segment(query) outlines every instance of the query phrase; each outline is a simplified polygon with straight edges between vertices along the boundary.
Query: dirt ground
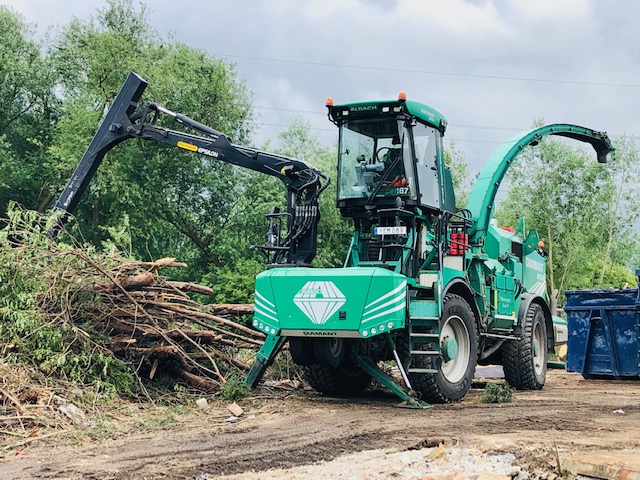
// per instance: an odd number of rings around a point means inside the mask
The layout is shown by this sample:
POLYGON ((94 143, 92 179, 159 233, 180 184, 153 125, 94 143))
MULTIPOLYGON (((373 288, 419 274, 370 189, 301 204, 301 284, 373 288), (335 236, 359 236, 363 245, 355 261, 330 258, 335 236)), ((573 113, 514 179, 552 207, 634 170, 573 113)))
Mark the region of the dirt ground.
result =
POLYGON ((550 370, 546 387, 540 392, 517 392, 513 403, 498 405, 478 402, 484 381, 478 380, 467 397, 460 403, 421 410, 398 408, 398 399, 380 390, 363 397, 346 399, 327 398, 307 390, 261 389, 255 397, 237 402, 245 409, 236 422, 227 422, 229 415, 225 403, 213 403, 163 430, 81 445, 60 445, 52 439, 50 444, 41 441, 0 460, 0 479, 197 479, 320 479, 325 478, 384 479, 537 478, 558 478, 557 458, 601 458, 640 469, 640 381, 590 380, 559 370, 550 370))

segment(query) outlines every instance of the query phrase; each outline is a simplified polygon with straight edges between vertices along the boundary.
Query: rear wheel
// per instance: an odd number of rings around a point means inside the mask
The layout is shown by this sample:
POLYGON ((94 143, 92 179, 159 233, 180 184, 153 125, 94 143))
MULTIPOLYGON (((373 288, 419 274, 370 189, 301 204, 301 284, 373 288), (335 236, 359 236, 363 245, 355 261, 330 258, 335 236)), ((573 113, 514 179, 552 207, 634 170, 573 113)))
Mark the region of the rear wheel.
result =
MULTIPOLYGON (((409 372, 409 378, 413 389, 421 394, 423 400, 434 403, 449 403, 462 399, 471 387, 477 363, 478 351, 477 330, 474 315, 468 303, 460 296, 453 294, 447 294, 444 299, 443 310, 439 321, 440 325, 440 336, 439 341, 440 355, 426 355, 414 354, 410 357, 408 337, 405 335, 398 347, 405 359, 413 359, 411 369, 435 369, 438 373, 429 373, 409 372)), ((429 348, 426 343, 423 348, 429 348)))
POLYGON ((314 356, 317 363, 334 367, 340 366, 344 359, 346 349, 344 339, 337 337, 332 337, 328 338, 313 339, 314 356))
POLYGON ((360 368, 354 365, 351 360, 345 358, 340 365, 334 367, 329 365, 315 364, 303 367, 304 375, 305 379, 313 389, 321 393, 338 396, 347 396, 357 394, 363 392, 369 385, 371 381, 370 375, 365 372, 360 368))
POLYGON ((547 338, 546 325, 543 311, 541 305, 533 303, 528 308, 525 319, 523 338, 517 341, 510 341, 503 346, 503 352, 502 356, 505 378, 513 387, 523 390, 538 390, 544 387, 547 368, 547 338))

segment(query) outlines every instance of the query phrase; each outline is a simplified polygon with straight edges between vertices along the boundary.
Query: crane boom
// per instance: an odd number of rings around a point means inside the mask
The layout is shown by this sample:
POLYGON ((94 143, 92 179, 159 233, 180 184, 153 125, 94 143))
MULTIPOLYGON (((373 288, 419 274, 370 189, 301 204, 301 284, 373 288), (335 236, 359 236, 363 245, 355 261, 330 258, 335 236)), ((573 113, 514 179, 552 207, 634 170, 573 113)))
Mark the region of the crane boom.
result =
POLYGON ((272 239, 269 245, 258 247, 272 253, 271 264, 310 265, 316 253, 317 239, 317 226, 319 219, 318 196, 329 185, 329 178, 308 162, 233 144, 226 135, 183 114, 174 112, 155 103, 150 103, 138 108, 138 103, 148 83, 133 71, 128 76, 53 209, 63 212, 57 225, 50 234, 55 237, 69 215, 73 213, 106 154, 122 142, 131 139, 141 139, 179 148, 278 178, 287 190, 287 212, 281 213, 275 209, 269 216, 271 232, 274 228, 273 221, 286 223, 286 235, 270 235, 272 239), (157 120, 162 115, 170 116, 179 123, 198 132, 194 134, 157 126, 157 120))

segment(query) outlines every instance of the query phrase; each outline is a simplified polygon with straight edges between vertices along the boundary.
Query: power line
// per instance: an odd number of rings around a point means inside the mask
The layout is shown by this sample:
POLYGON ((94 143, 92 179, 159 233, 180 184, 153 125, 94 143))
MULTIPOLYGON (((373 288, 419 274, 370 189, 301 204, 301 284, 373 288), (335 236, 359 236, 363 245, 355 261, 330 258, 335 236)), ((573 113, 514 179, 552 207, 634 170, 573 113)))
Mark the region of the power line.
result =
POLYGON ((525 128, 504 127, 496 126, 472 125, 468 124, 463 124, 449 123, 448 126, 451 127, 463 128, 478 129, 490 130, 511 131, 517 132, 522 131, 527 129, 525 128))
MULTIPOLYGON (((290 128, 291 125, 286 125, 267 123, 256 123, 256 125, 263 126, 268 126, 284 128, 290 128)), ((336 128, 332 129, 327 129, 316 127, 308 127, 312 130, 322 131, 327 132, 335 133, 337 137, 338 132, 336 128)))
POLYGON ((328 114, 325 112, 314 111, 306 110, 290 109, 278 107, 264 106, 254 106, 254 108, 259 109, 268 110, 281 111, 297 113, 300 113, 325 116, 328 114))
MULTIPOLYGON (((469 139, 462 139, 451 138, 448 139, 457 142, 485 143, 496 144, 501 144, 504 142, 502 141, 475 140, 469 139)), ((281 128, 289 128, 291 125, 286 125, 267 123, 256 123, 257 126, 263 126, 281 128)), ((310 130, 314 130, 318 131, 335 133, 337 137, 337 129, 326 129, 315 127, 309 127, 310 130)))
MULTIPOLYGON (((519 131, 525 130, 525 128, 521 128, 494 126, 464 124, 451 123, 447 125, 450 127, 464 128, 479 129, 491 130, 512 131, 518 132, 519 131)), ((325 116, 327 112, 322 112, 306 110, 294 109, 290 109, 278 107, 262 106, 254 106, 254 108, 264 110, 269 110, 287 112, 298 113, 308 115, 318 115, 325 116)))
POLYGON ((225 58, 230 58, 241 59, 304 65, 339 68, 347 68, 363 70, 384 71, 388 72, 446 76, 476 78, 495 80, 518 81, 559 84, 618 87, 629 88, 640 88, 640 84, 626 84, 602 82, 592 82, 569 80, 548 79, 478 74, 434 71, 392 68, 384 67, 377 67, 357 65, 327 63, 258 57, 235 55, 219 54, 213 53, 212 55, 225 58))

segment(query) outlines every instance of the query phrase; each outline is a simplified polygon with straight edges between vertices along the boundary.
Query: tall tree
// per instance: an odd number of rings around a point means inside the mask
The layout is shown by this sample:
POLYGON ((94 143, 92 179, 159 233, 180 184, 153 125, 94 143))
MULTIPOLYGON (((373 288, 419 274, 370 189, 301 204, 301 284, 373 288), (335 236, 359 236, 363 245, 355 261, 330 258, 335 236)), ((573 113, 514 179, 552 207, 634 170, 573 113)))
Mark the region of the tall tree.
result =
MULTIPOLYGON (((638 236, 634 229, 634 224, 640 216, 640 191, 637 187, 637 182, 640 177, 640 161, 634 137, 623 134, 615 139, 616 153, 615 161, 607 166, 608 175, 602 186, 603 212, 603 224, 605 240, 605 246, 602 257, 602 265, 596 286, 601 287, 605 285, 605 277, 612 266, 616 261, 625 263, 625 259, 620 259, 618 254, 620 249, 625 250, 624 245, 628 239, 638 241, 638 236)), ((632 252, 627 248, 630 258, 632 252)))
POLYGON ((292 122, 289 128, 279 136, 280 144, 279 153, 301 159, 313 164, 330 178, 330 185, 323 193, 320 199, 321 218, 319 228, 318 254, 315 264, 321 267, 343 266, 353 231, 351 221, 343 218, 336 205, 337 195, 337 174, 338 148, 337 143, 330 147, 322 145, 318 136, 312 133, 308 122, 299 120, 292 122))
MULTIPOLYGON (((150 83, 141 102, 154 100, 172 110, 181 112, 230 135, 239 143, 247 141, 252 122, 250 95, 243 81, 239 79, 233 65, 169 38, 165 39, 152 29, 144 4, 135 9, 131 0, 109 0, 106 7, 88 22, 74 20, 59 33, 48 51, 60 78, 59 90, 64 97, 64 114, 55 131, 54 144, 50 149, 52 178, 51 183, 59 190, 70 176, 96 129, 101 117, 130 71, 136 71, 150 83)), ((222 266, 227 262, 227 255, 216 246, 220 228, 228 219, 242 191, 241 177, 233 167, 218 161, 151 143, 140 144, 125 142, 109 153, 81 202, 77 214, 83 233, 87 239, 98 242, 109 237, 109 232, 126 227, 132 237, 132 253, 140 258, 157 257, 170 253, 187 259, 196 271, 205 272, 209 262, 222 266)), ((180 127, 167 120, 163 125, 172 128, 180 127)))
MULTIPOLYGON (((203 280, 214 288, 216 301, 237 301, 244 302, 250 300, 253 294, 255 276, 265 268, 264 258, 256 252, 252 255, 248 254, 250 245, 264 245, 267 223, 264 215, 273 205, 284 209, 286 191, 280 182, 271 177, 250 172, 243 175, 244 193, 233 207, 233 213, 225 227, 225 234, 217 239, 219 248, 223 248, 229 257, 234 259, 225 269, 213 265, 203 280)), ((320 205, 321 217, 319 226, 318 249, 313 265, 319 267, 330 267, 341 266, 344 262, 353 230, 349 222, 342 218, 336 206, 336 183, 337 145, 330 147, 323 146, 318 137, 312 131, 308 122, 296 119, 272 142, 266 142, 261 149, 309 162, 331 178, 331 184, 320 196, 320 205)))
POLYGON ((46 190, 46 174, 41 167, 51 138, 51 130, 57 116, 57 100, 53 93, 53 75, 48 63, 41 53, 41 44, 35 40, 33 29, 20 15, 7 7, 0 5, 0 151, 0 166, 3 173, 0 183, 0 215, 4 215, 9 201, 14 200, 33 209, 41 207, 47 201, 43 195, 46 190))
POLYGON ((456 207, 463 208, 466 204, 474 182, 474 178, 470 178, 469 165, 466 160, 464 152, 457 148, 454 141, 450 141, 446 147, 444 153, 445 163, 449 168, 451 174, 456 200, 456 207))

